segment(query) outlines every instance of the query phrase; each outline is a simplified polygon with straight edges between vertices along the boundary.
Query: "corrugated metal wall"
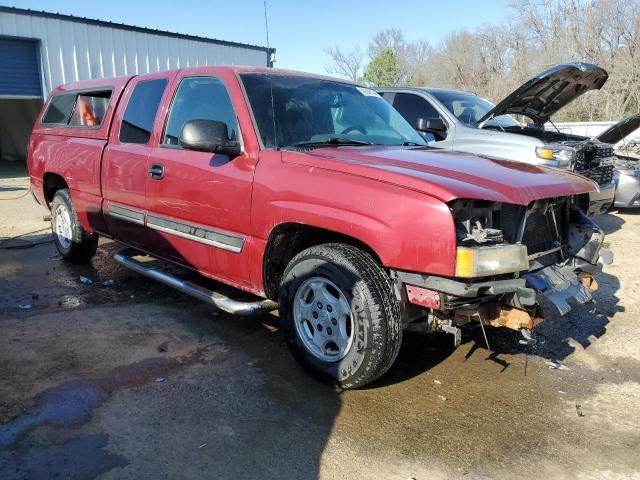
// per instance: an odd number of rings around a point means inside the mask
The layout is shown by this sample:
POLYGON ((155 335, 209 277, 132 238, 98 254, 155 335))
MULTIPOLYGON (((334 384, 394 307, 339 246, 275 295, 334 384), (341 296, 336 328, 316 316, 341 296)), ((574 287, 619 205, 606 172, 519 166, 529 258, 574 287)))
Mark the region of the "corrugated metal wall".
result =
POLYGON ((154 33, 136 31, 132 29, 113 27, 57 18, 35 14, 19 13, 6 9, 0 12, 0 36, 38 39, 41 43, 40 53, 45 94, 57 85, 87 79, 153 72, 170 69, 204 65, 225 64, 267 66, 267 49, 222 44, 175 37, 154 33))

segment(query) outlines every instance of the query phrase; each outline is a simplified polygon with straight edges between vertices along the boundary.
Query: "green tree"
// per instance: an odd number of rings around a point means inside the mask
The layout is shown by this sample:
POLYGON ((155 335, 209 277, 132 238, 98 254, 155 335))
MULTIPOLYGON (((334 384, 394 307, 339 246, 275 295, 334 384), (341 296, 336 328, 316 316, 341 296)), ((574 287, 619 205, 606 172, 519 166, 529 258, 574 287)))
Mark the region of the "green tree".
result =
POLYGON ((397 55, 394 52, 389 46, 380 50, 371 60, 366 69, 362 78, 366 82, 376 86, 391 86, 396 85, 401 81, 402 74, 397 55))

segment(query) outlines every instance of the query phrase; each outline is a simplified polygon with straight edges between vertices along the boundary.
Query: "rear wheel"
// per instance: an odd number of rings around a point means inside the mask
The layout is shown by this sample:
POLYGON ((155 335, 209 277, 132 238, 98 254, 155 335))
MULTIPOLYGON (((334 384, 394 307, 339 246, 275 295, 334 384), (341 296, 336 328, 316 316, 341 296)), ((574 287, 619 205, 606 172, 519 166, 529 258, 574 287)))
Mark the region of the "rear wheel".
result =
POLYGON ((331 380, 344 388, 355 388, 363 386, 385 373, 395 360, 401 344, 402 336, 399 305, 393 293, 391 281, 379 264, 368 254, 352 246, 338 243, 315 246, 303 251, 292 260, 285 271, 279 297, 281 318, 286 339, 295 356, 314 373, 331 380))
POLYGON ((51 224, 53 233, 54 243, 61 256, 66 260, 78 263, 87 263, 95 254, 97 249, 98 235, 86 232, 80 223, 76 212, 71 201, 70 193, 68 189, 61 189, 56 192, 51 203, 51 224))

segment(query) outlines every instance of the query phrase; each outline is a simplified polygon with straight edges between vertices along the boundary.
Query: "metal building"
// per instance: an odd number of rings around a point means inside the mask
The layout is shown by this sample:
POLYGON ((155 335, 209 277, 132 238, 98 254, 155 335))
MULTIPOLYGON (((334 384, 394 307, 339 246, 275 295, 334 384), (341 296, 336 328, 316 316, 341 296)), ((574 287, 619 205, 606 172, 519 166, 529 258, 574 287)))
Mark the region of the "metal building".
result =
POLYGON ((87 79, 146 73, 192 66, 224 64, 272 66, 275 50, 265 47, 170 32, 54 13, 0 6, 0 159, 24 159, 28 137, 35 118, 48 92, 57 85, 87 79))

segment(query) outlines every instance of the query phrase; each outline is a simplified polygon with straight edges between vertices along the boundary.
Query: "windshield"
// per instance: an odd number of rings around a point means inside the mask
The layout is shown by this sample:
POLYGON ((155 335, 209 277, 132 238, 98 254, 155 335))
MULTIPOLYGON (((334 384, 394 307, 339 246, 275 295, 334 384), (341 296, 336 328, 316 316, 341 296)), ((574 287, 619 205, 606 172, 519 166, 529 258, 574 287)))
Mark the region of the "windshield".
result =
MULTIPOLYGON (((446 107, 459 121, 468 126, 476 126, 481 118, 488 112, 494 108, 493 104, 473 94, 461 92, 444 92, 430 91, 430 93, 446 107)), ((521 126, 518 122, 508 115, 499 115, 491 119, 485 123, 484 127, 497 127, 501 128, 516 127, 521 126)))
POLYGON ((331 145, 426 145, 426 143, 404 119, 381 96, 369 89, 335 81, 275 74, 240 74, 254 116, 257 129, 265 148, 310 147, 326 144, 331 145))

